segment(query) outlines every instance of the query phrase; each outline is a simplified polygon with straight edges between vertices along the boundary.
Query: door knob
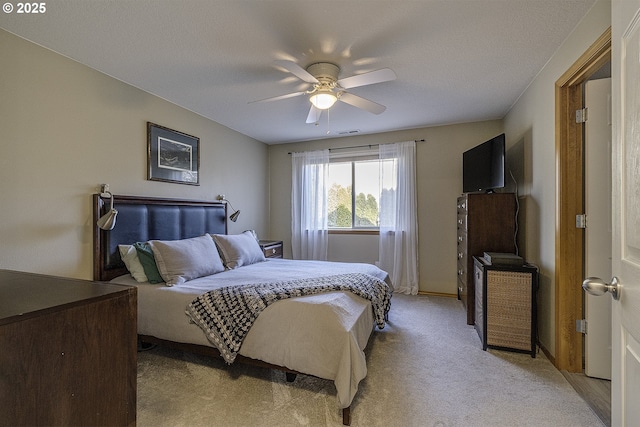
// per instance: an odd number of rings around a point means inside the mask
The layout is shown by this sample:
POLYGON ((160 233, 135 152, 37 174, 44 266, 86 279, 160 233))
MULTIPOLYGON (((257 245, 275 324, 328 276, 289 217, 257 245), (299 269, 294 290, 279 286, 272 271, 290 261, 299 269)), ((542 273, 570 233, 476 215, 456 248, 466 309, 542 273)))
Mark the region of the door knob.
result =
POLYGON ((598 296, 604 295, 605 293, 609 292, 614 300, 619 300, 620 296, 620 285, 617 277, 614 276, 611 280, 611 284, 608 284, 601 279, 597 277, 588 277, 583 281, 582 288, 591 295, 598 296))

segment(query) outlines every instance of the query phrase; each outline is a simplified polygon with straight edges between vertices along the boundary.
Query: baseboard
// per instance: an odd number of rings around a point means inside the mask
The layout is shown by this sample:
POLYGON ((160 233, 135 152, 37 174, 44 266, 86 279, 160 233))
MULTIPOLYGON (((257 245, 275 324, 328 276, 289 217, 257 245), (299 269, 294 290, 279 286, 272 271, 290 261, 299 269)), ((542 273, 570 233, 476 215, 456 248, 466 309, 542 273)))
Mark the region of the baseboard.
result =
POLYGON ((423 291, 419 291, 417 295, 434 296, 452 298, 457 298, 457 294, 453 294, 436 292, 423 291))
POLYGON ((552 355, 550 353, 546 347, 540 343, 538 343, 540 349, 545 355, 550 362, 557 368, 555 361, 555 357, 552 355))

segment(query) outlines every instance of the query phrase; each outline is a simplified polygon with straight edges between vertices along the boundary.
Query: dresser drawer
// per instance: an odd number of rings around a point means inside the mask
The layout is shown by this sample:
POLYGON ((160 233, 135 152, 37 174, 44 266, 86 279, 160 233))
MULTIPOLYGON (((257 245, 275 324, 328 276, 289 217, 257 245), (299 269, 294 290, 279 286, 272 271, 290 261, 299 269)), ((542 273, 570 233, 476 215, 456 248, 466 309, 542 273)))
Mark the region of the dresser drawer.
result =
MULTIPOLYGON (((459 260, 457 264, 457 274, 458 280, 461 280, 466 284, 468 279, 467 274, 467 266, 466 257, 465 259, 459 260)), ((465 287, 466 290, 466 285, 465 287)))
POLYGON ((457 230, 466 232, 467 230, 467 217, 466 213, 464 214, 458 213, 457 218, 457 230))
POLYGON ((458 230, 457 237, 457 254, 458 254, 457 258, 460 259, 467 255, 467 233, 463 232, 462 230, 458 230))
POLYGON ((457 287, 457 293, 458 299, 462 299, 465 294, 466 296, 466 285, 458 276, 457 287))
POLYGON ((466 214, 468 209, 468 200, 466 196, 462 196, 457 198, 457 210, 458 214, 466 214))
POLYGON ((283 258, 283 245, 282 241, 263 241, 262 239, 259 243, 262 250, 266 258, 283 258))

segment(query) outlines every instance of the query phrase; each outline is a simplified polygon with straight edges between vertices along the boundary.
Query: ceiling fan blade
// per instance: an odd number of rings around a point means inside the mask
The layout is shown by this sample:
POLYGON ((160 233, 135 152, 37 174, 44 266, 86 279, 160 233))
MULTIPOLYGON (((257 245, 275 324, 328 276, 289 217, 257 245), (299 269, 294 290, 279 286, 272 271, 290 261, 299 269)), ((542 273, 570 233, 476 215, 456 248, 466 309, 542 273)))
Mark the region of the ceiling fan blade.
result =
POLYGON ((315 105, 311 105, 306 121, 307 124, 313 123, 317 123, 321 117, 322 111, 314 106, 315 105))
POLYGON ((378 70, 353 76, 338 80, 338 84, 343 88, 347 89, 367 85, 385 82, 388 81, 395 80, 397 77, 394 71, 388 68, 378 70))
POLYGON ((253 101, 250 101, 249 104, 253 103, 266 102, 274 101, 279 100, 290 98, 306 94, 306 92, 302 91, 303 92, 299 92, 291 93, 274 97, 267 98, 253 101))
POLYGON ((284 68, 302 80, 308 83, 318 83, 318 80, 304 69, 297 64, 291 61, 285 60, 278 60, 274 62, 280 66, 284 68))
POLYGON ((367 111, 374 114, 380 114, 386 110, 386 107, 382 105, 361 97, 356 95, 351 94, 344 91, 338 99, 348 104, 367 111))

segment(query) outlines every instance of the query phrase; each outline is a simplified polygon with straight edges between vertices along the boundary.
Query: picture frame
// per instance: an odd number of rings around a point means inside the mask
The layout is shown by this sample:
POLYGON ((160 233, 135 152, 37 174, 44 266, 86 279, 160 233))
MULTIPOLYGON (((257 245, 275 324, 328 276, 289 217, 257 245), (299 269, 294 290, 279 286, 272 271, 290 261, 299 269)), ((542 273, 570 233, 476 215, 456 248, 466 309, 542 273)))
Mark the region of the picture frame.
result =
POLYGON ((192 185, 199 185, 199 178, 200 156, 199 152, 200 138, 156 124, 147 121, 148 149, 148 180, 168 182, 192 185))

